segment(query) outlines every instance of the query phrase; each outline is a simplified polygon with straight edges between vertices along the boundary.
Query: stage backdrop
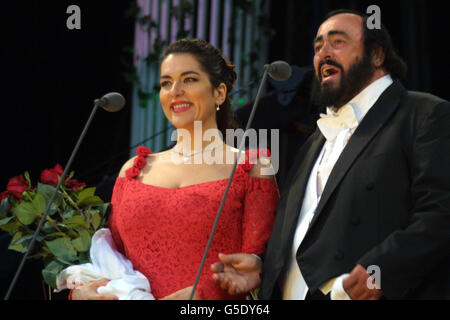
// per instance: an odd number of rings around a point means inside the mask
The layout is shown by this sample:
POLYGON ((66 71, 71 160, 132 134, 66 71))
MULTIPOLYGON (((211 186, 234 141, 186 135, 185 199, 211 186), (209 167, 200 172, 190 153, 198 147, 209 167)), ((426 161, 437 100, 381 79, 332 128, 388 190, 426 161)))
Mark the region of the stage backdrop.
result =
MULTIPOLYGON (((208 41, 222 50, 223 54, 235 64, 238 75, 232 100, 234 108, 238 108, 254 98, 257 88, 256 84, 261 76, 262 67, 267 61, 267 53, 269 34, 269 2, 261 0, 247 1, 219 0, 139 0, 136 14, 134 63, 135 69, 132 98, 131 141, 131 146, 145 145, 155 152, 160 151, 175 143, 171 139, 173 128, 163 114, 159 101, 159 66, 161 54, 169 43, 181 38, 199 38, 208 41)), ((136 153, 131 149, 131 157, 136 153)))

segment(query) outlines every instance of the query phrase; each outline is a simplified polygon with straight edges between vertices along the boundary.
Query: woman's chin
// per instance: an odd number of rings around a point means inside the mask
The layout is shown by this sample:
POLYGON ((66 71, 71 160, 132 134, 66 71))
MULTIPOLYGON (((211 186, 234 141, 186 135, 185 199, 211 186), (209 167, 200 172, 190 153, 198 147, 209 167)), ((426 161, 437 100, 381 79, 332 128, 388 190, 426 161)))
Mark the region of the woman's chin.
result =
POLYGON ((183 119, 176 117, 177 118, 172 118, 170 122, 171 122, 173 126, 177 129, 184 129, 188 130, 193 128, 194 126, 194 119, 183 119))

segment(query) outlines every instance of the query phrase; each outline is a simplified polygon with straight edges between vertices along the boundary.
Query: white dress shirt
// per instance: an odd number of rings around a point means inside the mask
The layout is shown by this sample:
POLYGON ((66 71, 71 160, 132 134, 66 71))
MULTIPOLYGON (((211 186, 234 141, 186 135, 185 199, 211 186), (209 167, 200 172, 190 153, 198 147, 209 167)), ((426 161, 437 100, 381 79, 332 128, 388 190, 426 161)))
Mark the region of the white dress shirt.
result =
MULTIPOLYGON (((368 86, 350 101, 336 112, 332 107, 327 107, 327 115, 321 115, 322 119, 317 120, 318 127, 327 139, 312 169, 307 185, 301 208, 290 254, 282 285, 282 294, 284 300, 304 300, 308 291, 308 287, 302 275, 296 260, 296 254, 299 247, 305 236, 309 226, 313 218, 323 190, 334 165, 345 147, 351 136, 368 111, 373 106, 380 96, 393 82, 389 74, 375 81, 368 86)), ((344 274, 337 278, 331 291, 331 297, 335 299, 342 299, 349 298, 342 286, 342 281, 348 274, 344 274)))

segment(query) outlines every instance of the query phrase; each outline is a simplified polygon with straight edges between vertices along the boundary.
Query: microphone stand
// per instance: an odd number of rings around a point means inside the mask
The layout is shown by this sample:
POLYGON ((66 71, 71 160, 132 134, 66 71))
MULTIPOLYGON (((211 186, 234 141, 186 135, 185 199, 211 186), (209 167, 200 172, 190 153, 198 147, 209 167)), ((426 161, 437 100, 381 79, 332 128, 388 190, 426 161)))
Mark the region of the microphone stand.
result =
POLYGON ((216 216, 216 218, 211 231, 206 248, 205 249, 201 264, 197 274, 189 300, 193 300, 193 297, 201 275, 208 252, 212 242, 215 231, 219 221, 232 180, 239 160, 242 152, 245 145, 245 140, 247 133, 255 114, 257 106, 261 96, 263 87, 266 81, 267 76, 269 72, 270 65, 266 64, 264 67, 264 72, 253 106, 245 129, 244 134, 239 147, 237 156, 226 188, 216 216))
POLYGON ((86 124, 66 165, 62 175, 59 180, 51 197, 48 202, 44 212, 42 216, 35 232, 28 247, 28 248, 23 257, 5 297, 4 300, 8 300, 21 272, 25 262, 29 254, 33 248, 34 244, 42 226, 47 217, 50 207, 55 199, 57 193, 61 185, 64 181, 67 174, 75 156, 84 138, 98 108, 98 107, 102 105, 103 101, 96 99, 94 102, 94 107, 86 124))

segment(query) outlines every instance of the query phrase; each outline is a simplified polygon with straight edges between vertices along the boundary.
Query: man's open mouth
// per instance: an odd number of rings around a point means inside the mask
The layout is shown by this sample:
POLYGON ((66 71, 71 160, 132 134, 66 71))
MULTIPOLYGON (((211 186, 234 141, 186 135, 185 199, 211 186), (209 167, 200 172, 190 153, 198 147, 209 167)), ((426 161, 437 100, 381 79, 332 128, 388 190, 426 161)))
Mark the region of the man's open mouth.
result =
POLYGON ((325 65, 327 66, 323 66, 321 70, 322 80, 328 79, 332 77, 340 72, 339 68, 333 66, 325 65))

